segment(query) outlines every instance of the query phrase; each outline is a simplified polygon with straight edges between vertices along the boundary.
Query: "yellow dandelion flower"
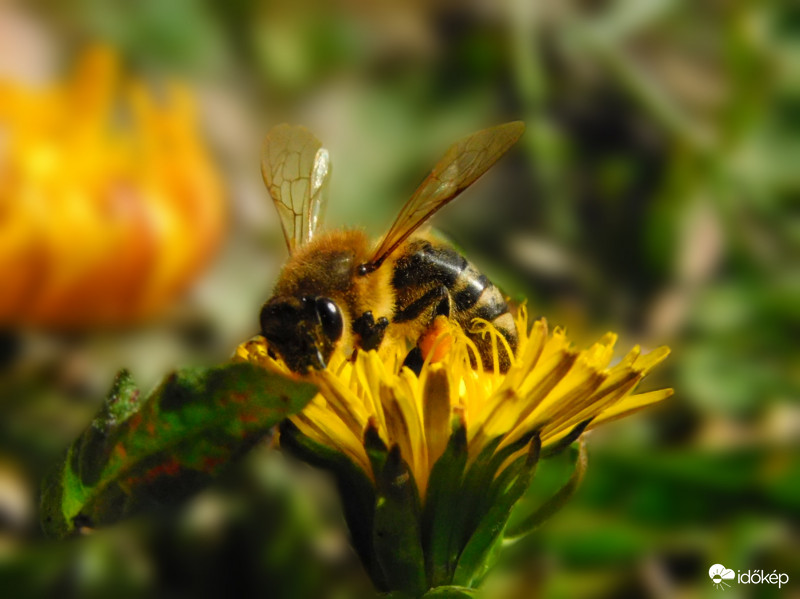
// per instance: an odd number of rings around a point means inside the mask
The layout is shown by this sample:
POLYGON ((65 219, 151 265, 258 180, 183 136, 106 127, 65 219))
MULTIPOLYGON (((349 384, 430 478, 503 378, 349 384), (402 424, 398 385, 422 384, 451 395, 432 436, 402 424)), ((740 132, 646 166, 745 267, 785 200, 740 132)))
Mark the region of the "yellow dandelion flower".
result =
MULTIPOLYGON (((331 468, 337 475, 354 544, 378 588, 415 593, 442 584, 477 585, 489 566, 491 551, 501 540, 510 509, 527 487, 537 460, 566 448, 586 430, 624 416, 671 396, 671 389, 635 394, 636 385, 670 353, 666 346, 642 355, 638 345, 612 367, 616 334, 608 333, 586 350, 574 349, 561 328, 550 332, 544 319, 529 324, 524 305, 516 318, 520 339, 517 353, 506 373, 482 369, 476 348, 457 326, 438 323, 443 332, 427 344, 426 359, 418 375, 402 365, 408 348, 392 346, 350 357, 336 352, 326 370, 309 373, 308 378, 318 385, 319 393, 282 431, 280 441, 314 463, 331 468), (372 496, 359 476, 359 471, 375 490, 372 496)), ((293 377, 281 360, 270 357, 265 339, 258 337, 238 347, 235 359, 251 361, 293 377)), ((506 341, 487 321, 474 324, 493 339, 497 361, 499 344, 506 341)))
POLYGON ((219 177, 198 134, 193 103, 188 90, 176 84, 167 85, 160 101, 141 81, 122 78, 116 55, 107 47, 93 47, 82 56, 72 77, 37 89, 12 81, 0 81, 0 270, 3 274, 3 292, 0 296, 0 324, 69 327, 127 324, 153 315, 187 285, 216 249, 224 227, 224 201, 219 177))

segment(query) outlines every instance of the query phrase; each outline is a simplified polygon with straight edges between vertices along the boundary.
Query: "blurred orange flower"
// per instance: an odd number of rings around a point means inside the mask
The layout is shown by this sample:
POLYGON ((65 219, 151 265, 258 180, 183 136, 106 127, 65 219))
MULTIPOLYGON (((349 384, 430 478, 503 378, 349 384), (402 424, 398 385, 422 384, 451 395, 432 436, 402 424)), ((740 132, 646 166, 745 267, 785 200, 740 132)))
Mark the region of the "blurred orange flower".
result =
POLYGON ((125 325, 153 316, 186 287, 217 248, 224 226, 224 204, 221 182, 197 131, 194 107, 189 91, 177 85, 167 85, 162 103, 139 81, 122 79, 116 55, 108 48, 98 46, 84 53, 72 78, 43 89, 32 89, 13 82, 0 82, 0 270, 3 290, 0 294, 0 325, 24 325, 63 328, 125 325))

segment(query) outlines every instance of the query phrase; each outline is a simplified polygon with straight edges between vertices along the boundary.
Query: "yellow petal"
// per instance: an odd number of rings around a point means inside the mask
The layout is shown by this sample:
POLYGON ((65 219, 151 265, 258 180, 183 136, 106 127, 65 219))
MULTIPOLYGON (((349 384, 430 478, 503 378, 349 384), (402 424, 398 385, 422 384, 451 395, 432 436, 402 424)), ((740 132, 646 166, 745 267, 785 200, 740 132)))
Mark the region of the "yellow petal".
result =
POLYGON ((589 428, 594 428, 600 424, 619 419, 634 413, 644 408, 664 400, 672 396, 674 392, 672 388, 668 388, 630 396, 602 412, 599 417, 592 422, 589 428))
POLYGON ((446 370, 442 366, 429 370, 425 383, 422 396, 423 402, 423 419, 425 428, 424 432, 428 450, 428 469, 430 470, 445 450, 450 436, 451 408, 451 400, 450 385, 446 370))

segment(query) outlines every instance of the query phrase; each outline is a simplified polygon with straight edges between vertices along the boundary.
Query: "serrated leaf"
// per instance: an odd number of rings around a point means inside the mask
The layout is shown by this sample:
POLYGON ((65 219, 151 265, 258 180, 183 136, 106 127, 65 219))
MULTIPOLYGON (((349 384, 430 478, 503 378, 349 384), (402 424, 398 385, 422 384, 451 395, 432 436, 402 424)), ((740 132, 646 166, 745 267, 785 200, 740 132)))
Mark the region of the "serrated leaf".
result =
POLYGON ((64 536, 80 525, 99 526, 111 523, 148 505, 161 505, 176 502, 204 485, 234 457, 251 446, 283 418, 300 410, 316 394, 316 387, 308 383, 292 380, 247 362, 204 369, 186 369, 173 373, 143 401, 139 402, 137 390, 125 373, 119 376, 99 417, 70 447, 62 464, 44 480, 42 502, 43 524, 48 535, 64 536))

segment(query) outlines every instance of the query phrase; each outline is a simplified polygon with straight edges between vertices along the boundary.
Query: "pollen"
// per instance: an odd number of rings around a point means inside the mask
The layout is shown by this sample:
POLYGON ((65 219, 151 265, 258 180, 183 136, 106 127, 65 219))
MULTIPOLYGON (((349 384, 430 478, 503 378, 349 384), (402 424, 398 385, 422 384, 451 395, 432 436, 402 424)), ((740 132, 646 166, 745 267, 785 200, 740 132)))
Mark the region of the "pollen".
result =
POLYGON ((454 326, 449 319, 439 314, 434 320, 429 328, 420 339, 418 343, 424 359, 432 363, 438 363, 445 359, 452 349, 454 341, 452 330, 454 326))

